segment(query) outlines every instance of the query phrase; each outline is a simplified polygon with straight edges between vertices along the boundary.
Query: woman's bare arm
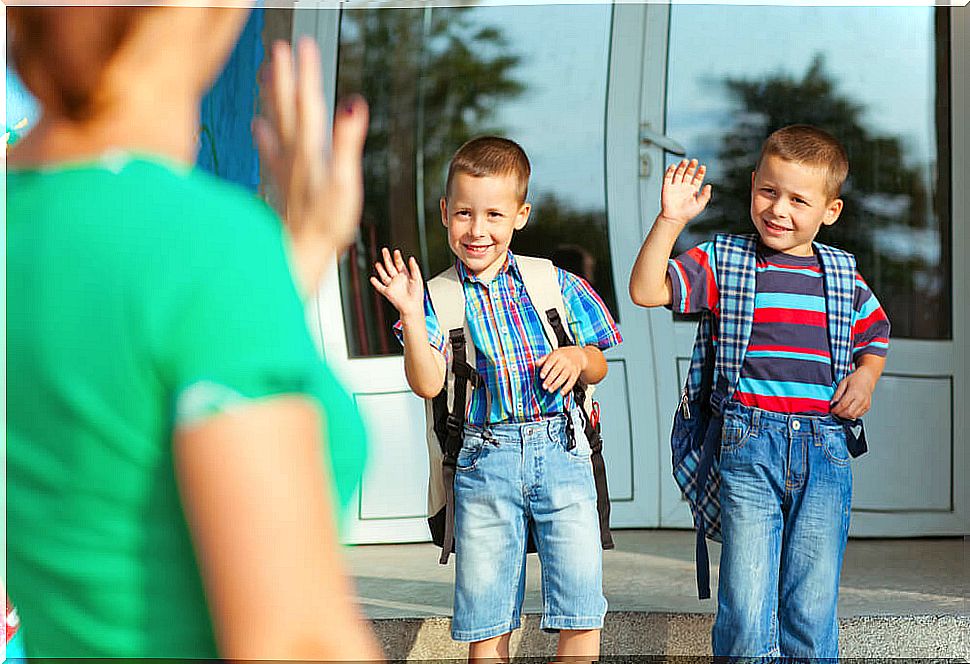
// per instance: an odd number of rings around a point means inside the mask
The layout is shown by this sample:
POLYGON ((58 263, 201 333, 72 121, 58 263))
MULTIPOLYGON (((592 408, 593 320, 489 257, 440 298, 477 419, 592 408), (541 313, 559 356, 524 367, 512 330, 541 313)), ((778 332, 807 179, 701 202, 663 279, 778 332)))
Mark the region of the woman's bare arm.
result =
POLYGON ((295 395, 265 399, 176 431, 174 451, 176 470, 186 515, 198 557, 221 656, 232 659, 371 660, 384 658, 369 628, 357 608, 341 556, 336 531, 329 465, 321 454, 321 412, 309 399, 295 395))

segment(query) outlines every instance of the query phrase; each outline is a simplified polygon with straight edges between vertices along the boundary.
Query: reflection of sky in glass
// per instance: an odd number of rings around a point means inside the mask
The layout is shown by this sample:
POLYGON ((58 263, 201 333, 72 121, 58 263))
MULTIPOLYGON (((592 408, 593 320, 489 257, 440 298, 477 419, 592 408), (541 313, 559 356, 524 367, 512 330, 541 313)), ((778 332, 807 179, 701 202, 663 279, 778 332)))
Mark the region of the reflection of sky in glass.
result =
POLYGON ((567 203, 582 209, 604 209, 605 191, 603 158, 605 108, 612 8, 608 5, 562 6, 479 7, 470 9, 475 27, 496 26, 507 37, 510 50, 522 57, 513 75, 527 87, 521 96, 500 104, 493 123, 508 131, 508 136, 522 145, 532 161, 533 174, 530 198, 549 191, 567 203))
POLYGON ((727 77, 752 78, 782 72, 800 79, 817 53, 825 55, 825 68, 838 82, 838 91, 865 106, 864 118, 871 131, 901 136, 910 164, 935 163, 934 89, 925 83, 934 80, 933 7, 890 7, 700 6, 674 5, 671 11, 667 103, 667 133, 687 148, 690 153, 708 161, 715 178, 718 166, 713 158, 734 107, 719 82, 727 77))
MULTIPOLYGON (((39 109, 33 97, 29 94, 12 68, 8 64, 5 74, 5 125, 9 130, 25 119, 29 122, 26 129, 35 124, 39 116, 39 109)), ((23 134, 26 130, 19 130, 18 133, 23 134)))

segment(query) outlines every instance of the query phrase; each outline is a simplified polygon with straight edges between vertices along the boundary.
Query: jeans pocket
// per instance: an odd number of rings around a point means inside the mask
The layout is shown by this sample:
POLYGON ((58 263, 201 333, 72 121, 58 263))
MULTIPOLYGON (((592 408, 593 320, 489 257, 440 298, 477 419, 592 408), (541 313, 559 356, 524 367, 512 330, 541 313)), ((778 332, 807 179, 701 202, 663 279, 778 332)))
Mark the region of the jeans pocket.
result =
POLYGON ((475 469, 484 447, 484 441, 483 437, 479 435, 466 433, 462 442, 462 447, 457 457, 456 468, 457 472, 467 472, 475 469))
POLYGON ((851 458, 847 445, 846 435, 843 429, 839 428, 825 431, 821 436, 821 441, 820 445, 827 459, 837 466, 845 466, 849 465, 851 458))
POLYGON ((721 447, 721 452, 729 452, 741 449, 746 444, 752 433, 752 428, 747 424, 741 421, 733 419, 729 419, 724 421, 722 428, 721 447))

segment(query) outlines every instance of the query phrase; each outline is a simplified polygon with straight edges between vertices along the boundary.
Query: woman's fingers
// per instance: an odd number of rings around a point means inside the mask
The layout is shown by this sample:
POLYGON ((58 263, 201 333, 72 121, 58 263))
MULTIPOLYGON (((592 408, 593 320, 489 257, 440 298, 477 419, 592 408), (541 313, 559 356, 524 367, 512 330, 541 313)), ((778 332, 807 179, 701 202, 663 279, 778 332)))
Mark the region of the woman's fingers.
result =
POLYGON ((295 102, 295 129, 298 133, 298 144, 312 163, 319 163, 325 148, 324 120, 327 116, 320 85, 321 75, 320 56, 315 44, 309 37, 302 37, 297 45, 298 61, 297 92, 295 102))
POLYGON ((252 129, 257 149, 262 163, 266 165, 270 172, 271 180, 279 186, 281 175, 279 138, 269 117, 265 116, 255 118, 252 125, 252 129))
POLYGON ((331 152, 331 162, 332 174, 340 187, 362 191, 362 156, 368 127, 369 117, 368 105, 362 97, 355 95, 341 101, 335 110, 331 152))
POLYGON ((272 53, 271 93, 272 105, 271 117, 273 117, 283 146, 289 146, 294 142, 296 121, 294 105, 295 86, 292 57, 289 44, 283 41, 276 41, 273 46, 272 53))

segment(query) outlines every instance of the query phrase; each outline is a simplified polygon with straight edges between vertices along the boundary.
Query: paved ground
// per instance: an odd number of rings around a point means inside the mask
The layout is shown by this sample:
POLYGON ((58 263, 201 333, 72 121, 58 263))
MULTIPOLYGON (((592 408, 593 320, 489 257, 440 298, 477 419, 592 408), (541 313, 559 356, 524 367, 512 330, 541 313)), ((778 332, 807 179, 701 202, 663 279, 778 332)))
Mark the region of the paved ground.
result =
MULTIPOLYGON (((852 539, 849 543, 843 570, 839 611, 842 618, 882 615, 909 616, 970 616, 970 541, 959 538, 940 539, 878 540, 852 539)), ((714 602, 696 600, 693 560, 693 532, 658 530, 625 530, 614 532, 617 549, 604 553, 604 585, 611 612, 713 613, 714 602)), ((366 545, 349 549, 349 562, 365 612, 373 618, 450 616, 454 565, 442 566, 437 563, 439 549, 430 544, 366 545)), ((529 556, 525 612, 541 612, 537 557, 529 556)), ((711 559, 718 560, 717 544, 712 546, 711 559)), ((716 567, 712 572, 716 582, 716 567)))

